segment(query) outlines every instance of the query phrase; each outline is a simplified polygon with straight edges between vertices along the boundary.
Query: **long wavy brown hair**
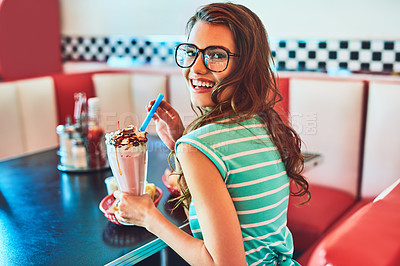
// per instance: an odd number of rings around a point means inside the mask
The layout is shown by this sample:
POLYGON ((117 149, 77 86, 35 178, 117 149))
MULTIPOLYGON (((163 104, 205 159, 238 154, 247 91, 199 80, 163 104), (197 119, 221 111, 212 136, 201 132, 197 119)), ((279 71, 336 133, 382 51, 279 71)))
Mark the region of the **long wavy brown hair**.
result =
MULTIPOLYGON (((271 135, 285 165, 290 181, 295 183, 295 186, 291 186, 291 194, 297 196, 307 196, 307 201, 311 198, 307 181, 302 174, 304 167, 304 158, 301 152, 301 139, 291 126, 284 122, 274 108, 277 102, 282 100, 274 73, 271 67, 273 60, 266 30, 258 16, 243 5, 228 3, 214 3, 201 7, 189 20, 185 29, 188 37, 194 25, 200 21, 229 27, 233 34, 240 56, 232 73, 216 85, 211 95, 212 101, 216 104, 210 109, 197 108, 200 112, 198 116, 185 130, 185 134, 202 126, 229 116, 234 118, 223 123, 237 123, 248 119, 256 115, 262 118, 271 135), (222 101, 220 96, 229 85, 232 89, 231 97, 222 101)), ((190 192, 187 188, 182 171, 175 171, 179 176, 178 181, 181 191, 181 196, 177 198, 177 205, 188 207, 191 199, 190 192)))

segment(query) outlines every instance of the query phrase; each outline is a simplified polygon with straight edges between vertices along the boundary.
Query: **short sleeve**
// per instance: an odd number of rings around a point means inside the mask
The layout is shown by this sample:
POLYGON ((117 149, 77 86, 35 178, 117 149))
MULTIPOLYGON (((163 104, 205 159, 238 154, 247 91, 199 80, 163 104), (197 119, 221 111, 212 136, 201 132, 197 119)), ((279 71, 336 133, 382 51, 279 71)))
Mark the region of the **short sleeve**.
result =
POLYGON ((225 163, 222 159, 220 155, 208 144, 202 140, 194 136, 186 135, 182 137, 177 141, 175 148, 176 149, 180 143, 186 143, 191 145, 199 150, 209 158, 216 166, 224 180, 226 180, 227 175, 228 171, 227 167, 225 163))

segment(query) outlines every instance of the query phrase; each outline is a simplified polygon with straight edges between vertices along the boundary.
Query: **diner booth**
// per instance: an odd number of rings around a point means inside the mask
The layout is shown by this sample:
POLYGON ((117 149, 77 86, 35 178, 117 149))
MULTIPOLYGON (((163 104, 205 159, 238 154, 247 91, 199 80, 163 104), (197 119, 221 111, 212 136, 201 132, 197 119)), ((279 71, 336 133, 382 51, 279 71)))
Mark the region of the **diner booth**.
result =
MULTIPOLYGON (((60 139, 56 129, 58 125, 65 125, 74 114, 76 93, 84 93, 87 98, 98 97, 100 104, 100 125, 106 133, 131 124, 140 124, 146 117, 145 105, 161 93, 169 103, 177 109, 186 125, 195 117, 181 72, 174 64, 137 64, 126 67, 113 67, 104 60, 89 60, 66 56, 70 39, 61 35, 60 28, 59 6, 57 1, 41 0, 40 6, 33 1, 3 0, 0 4, 0 116, 1 127, 0 136, 3 140, 0 151, 0 218, 3 224, 0 239, 0 262, 6 263, 68 264, 80 263, 89 264, 148 264, 168 261, 172 265, 184 264, 165 244, 140 228, 115 225, 105 217, 99 208, 100 201, 108 194, 103 180, 112 175, 110 169, 98 169, 94 171, 65 171, 57 169, 60 163, 59 151, 60 139), (31 184, 32 179, 41 185, 31 184), (47 209, 56 212, 58 218, 47 209), (62 219, 70 221, 68 226, 62 219), (13 242, 14 236, 20 244, 13 242)), ((343 76, 331 75, 325 71, 299 71, 277 70, 278 83, 283 99, 276 108, 279 113, 301 136, 306 157, 304 174, 310 182, 311 201, 301 204, 304 198, 290 197, 287 224, 293 235, 296 259, 303 265, 400 265, 400 137, 400 67, 390 73, 362 72, 343 76)), ((168 152, 156 136, 155 125, 152 121, 149 126, 149 180, 162 190, 162 197, 158 207, 168 214, 175 223, 190 232, 182 212, 170 213, 172 196, 161 178, 168 167, 168 152)), ((400 66, 398 49, 393 65, 400 66)), ((400 40, 393 45, 400 50, 400 40)))

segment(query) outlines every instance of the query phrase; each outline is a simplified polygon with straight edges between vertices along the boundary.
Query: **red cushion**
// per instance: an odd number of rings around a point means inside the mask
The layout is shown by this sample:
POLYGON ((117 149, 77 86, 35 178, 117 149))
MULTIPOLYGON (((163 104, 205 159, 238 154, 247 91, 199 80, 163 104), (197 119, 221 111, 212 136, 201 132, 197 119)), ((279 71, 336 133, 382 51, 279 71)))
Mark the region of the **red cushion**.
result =
POLYGON ((343 223, 352 215, 361 208, 367 204, 371 202, 372 202, 373 198, 366 198, 356 202, 355 204, 351 206, 350 210, 346 211, 346 213, 333 225, 324 233, 322 234, 316 242, 303 253, 301 255, 298 259, 295 259, 302 265, 307 265, 308 262, 313 253, 313 252, 320 242, 323 241, 324 236, 328 234, 331 230, 332 231, 343 223))
POLYGON ((293 235, 295 249, 301 251, 305 251, 335 222, 355 203, 355 197, 343 191, 336 189, 318 185, 310 185, 311 199, 309 202, 303 205, 298 205, 305 200, 299 197, 295 197, 291 196, 289 201, 288 218, 288 226, 293 235))
POLYGON ((311 257, 308 265, 372 265, 400 265, 400 184, 398 184, 387 196, 380 200, 368 204, 354 214, 343 223, 327 235, 316 248, 311 257))

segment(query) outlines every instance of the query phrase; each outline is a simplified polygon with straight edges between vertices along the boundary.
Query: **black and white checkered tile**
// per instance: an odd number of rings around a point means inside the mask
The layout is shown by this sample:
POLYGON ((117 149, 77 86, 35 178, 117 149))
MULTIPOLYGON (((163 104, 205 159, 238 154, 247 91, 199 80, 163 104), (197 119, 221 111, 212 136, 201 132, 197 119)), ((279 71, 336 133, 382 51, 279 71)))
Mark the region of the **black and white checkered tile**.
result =
POLYGON ((351 72, 394 73, 400 73, 400 41, 384 41, 376 40, 370 41, 348 40, 331 40, 327 41, 311 40, 306 41, 292 40, 271 40, 271 47, 275 61, 278 70, 321 71, 326 71, 338 69, 345 69, 351 72))
POLYGON ((180 42, 176 41, 154 41, 144 38, 111 37, 93 37, 71 36, 63 36, 62 41, 62 45, 63 61, 93 61, 106 62, 110 57, 125 58, 131 58, 135 63, 142 64, 146 63, 159 64, 173 64, 174 60, 173 56, 174 52, 174 47, 180 42))
MULTIPOLYGON (((400 74, 400 40, 391 41, 382 40, 290 40, 271 39, 270 43, 277 70, 296 71, 319 71, 323 72, 339 70, 345 70, 356 73, 371 73, 400 74)), ((107 37, 63 36, 62 41, 63 61, 97 61, 104 62, 112 58, 130 58, 137 64, 174 64, 173 54, 175 46, 184 39, 172 36, 144 37, 121 37, 115 36, 107 37)))

